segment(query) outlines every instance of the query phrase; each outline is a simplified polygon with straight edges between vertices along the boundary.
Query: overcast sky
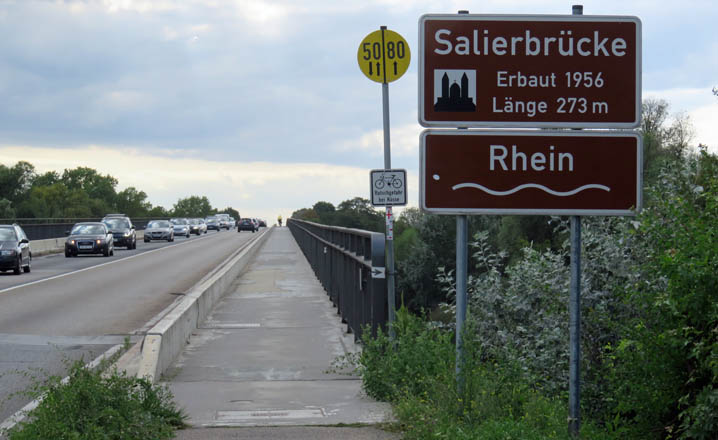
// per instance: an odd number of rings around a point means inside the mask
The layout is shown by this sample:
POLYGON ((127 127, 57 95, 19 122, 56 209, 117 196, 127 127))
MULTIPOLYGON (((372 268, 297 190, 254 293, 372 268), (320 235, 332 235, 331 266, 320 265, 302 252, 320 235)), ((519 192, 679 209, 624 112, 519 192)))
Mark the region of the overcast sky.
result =
MULTIPOLYGON (((147 193, 151 203, 169 208, 182 196, 207 195, 214 207, 233 206, 244 215, 272 219, 322 200, 336 204, 356 196, 369 198, 369 170, 383 167, 381 86, 363 76, 357 65, 357 49, 364 36, 384 25, 406 37, 413 54, 408 73, 390 85, 392 165, 409 171, 410 204, 416 206, 419 168, 417 106, 418 19, 424 13, 455 13, 462 8, 473 13, 522 14, 571 14, 571 1, 517 1, 366 0, 358 1, 144 0, 64 1, 0 0, 0 163, 11 165, 22 159, 33 163, 40 172, 87 166, 119 179, 119 189, 133 186, 147 193)), ((687 112, 695 127, 694 144, 703 143, 718 151, 718 100, 710 91, 718 82, 718 7, 713 0, 664 1, 583 1, 585 15, 636 15, 643 23, 643 96, 667 99, 673 112, 687 112)))

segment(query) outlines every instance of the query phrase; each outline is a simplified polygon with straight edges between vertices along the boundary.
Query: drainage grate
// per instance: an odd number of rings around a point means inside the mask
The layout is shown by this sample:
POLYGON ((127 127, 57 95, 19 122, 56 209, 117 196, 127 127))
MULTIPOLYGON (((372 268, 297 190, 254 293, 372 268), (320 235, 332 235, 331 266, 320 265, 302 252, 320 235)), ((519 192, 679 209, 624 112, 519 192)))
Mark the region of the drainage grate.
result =
POLYGON ((267 420, 282 419, 294 419, 317 418, 325 417, 324 409, 309 409, 287 410, 276 409, 278 410, 259 410, 237 411, 218 411, 216 419, 218 422, 231 423, 254 421, 261 419, 267 420))

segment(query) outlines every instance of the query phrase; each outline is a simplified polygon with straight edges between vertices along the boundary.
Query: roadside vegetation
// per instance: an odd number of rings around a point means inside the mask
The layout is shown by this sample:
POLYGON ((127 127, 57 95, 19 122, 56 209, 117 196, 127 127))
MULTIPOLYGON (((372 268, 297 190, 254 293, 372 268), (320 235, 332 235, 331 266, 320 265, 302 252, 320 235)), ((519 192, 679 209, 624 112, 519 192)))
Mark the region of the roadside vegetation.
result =
POLYGON ((84 365, 83 361, 76 361, 70 364, 67 381, 58 376, 52 376, 42 381, 37 381, 23 394, 32 399, 42 398, 40 404, 27 414, 26 418, 4 434, 9 440, 52 439, 62 440, 79 439, 87 440, 168 439, 173 438, 175 430, 184 426, 185 415, 176 406, 168 389, 163 386, 153 384, 145 379, 135 378, 113 369, 103 373, 105 365, 93 370, 84 365))
MULTIPOLYGON (((567 437, 569 239, 567 217, 471 217, 469 300, 464 391, 457 395, 454 352, 455 220, 449 216, 432 216, 407 208, 395 226, 398 284, 402 307, 395 328, 396 340, 392 343, 383 332, 364 341, 364 350, 357 362, 367 394, 392 403, 407 439, 562 439, 567 437)), ((666 101, 649 100, 644 103, 641 130, 644 137, 644 210, 636 217, 584 217, 582 221, 582 439, 718 439, 718 157, 704 146, 690 147, 691 126, 683 115, 669 115, 666 101)))

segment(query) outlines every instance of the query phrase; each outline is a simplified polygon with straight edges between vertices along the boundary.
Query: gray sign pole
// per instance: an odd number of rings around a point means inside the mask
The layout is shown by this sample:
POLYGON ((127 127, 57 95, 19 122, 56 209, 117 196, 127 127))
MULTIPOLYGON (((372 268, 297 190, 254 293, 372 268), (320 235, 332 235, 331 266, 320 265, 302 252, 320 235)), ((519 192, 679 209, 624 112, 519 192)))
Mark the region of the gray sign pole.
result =
MULTIPOLYGON (((456 311, 456 367, 457 389, 458 394, 461 395, 464 389, 464 382, 463 369, 464 365, 463 346, 463 338, 464 324, 466 320, 467 310, 467 292, 468 270, 468 215, 458 215, 456 219, 456 311)), ((468 14, 469 10, 460 10, 457 14, 468 14)), ((467 130, 460 127, 459 130, 467 130)))
MULTIPOLYGON (((570 226, 570 287, 569 310, 569 336, 570 340, 569 365, 569 411, 568 426, 569 432, 572 437, 578 438, 580 431, 580 321, 581 317, 580 308, 581 274, 581 216, 572 216, 570 226)), ((583 15, 583 5, 572 5, 572 15, 583 15)))
MULTIPOLYGON (((395 309, 396 305, 395 296, 395 281, 394 258, 393 235, 393 214, 391 206, 386 206, 386 272, 387 284, 388 306, 388 315, 390 330, 390 337, 394 337, 393 325, 395 321, 395 309)), ((386 78, 382 83, 383 124, 384 148, 384 169, 391 169, 390 138, 389 97, 389 93, 388 84, 386 78)), ((381 25, 382 39, 384 39, 384 31, 388 28, 381 25)), ((382 48, 384 45, 382 41, 382 48)))

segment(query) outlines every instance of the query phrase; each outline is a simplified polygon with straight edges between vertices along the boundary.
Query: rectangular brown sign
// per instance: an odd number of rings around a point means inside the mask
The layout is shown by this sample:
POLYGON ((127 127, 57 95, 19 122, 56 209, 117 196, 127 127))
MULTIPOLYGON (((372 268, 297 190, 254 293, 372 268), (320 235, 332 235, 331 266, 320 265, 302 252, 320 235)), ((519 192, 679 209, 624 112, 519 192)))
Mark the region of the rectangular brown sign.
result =
POLYGON ((420 206, 424 211, 443 214, 608 215, 635 215, 641 206, 642 166, 642 139, 638 133, 604 132, 530 131, 469 131, 425 130, 421 136, 420 206))
POLYGON ((641 23, 638 17, 561 15, 517 16, 459 14, 455 15, 423 15, 419 21, 419 123, 427 127, 506 127, 631 128, 639 126, 641 102, 641 23))

